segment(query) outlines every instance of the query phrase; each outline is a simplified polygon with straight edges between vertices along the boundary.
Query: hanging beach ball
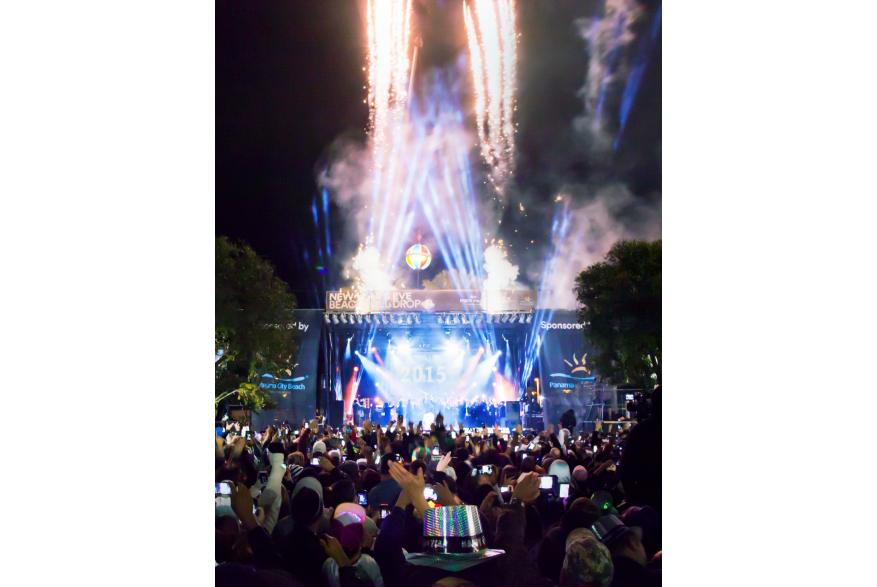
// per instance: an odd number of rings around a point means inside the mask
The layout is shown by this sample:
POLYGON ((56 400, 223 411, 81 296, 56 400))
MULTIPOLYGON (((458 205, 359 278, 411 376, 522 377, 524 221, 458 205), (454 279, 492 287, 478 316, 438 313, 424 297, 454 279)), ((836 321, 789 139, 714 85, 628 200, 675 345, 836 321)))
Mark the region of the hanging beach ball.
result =
POLYGON ((424 269, 429 266, 431 259, 431 255, 426 246, 417 243, 409 248, 406 254, 406 263, 413 269, 424 269))

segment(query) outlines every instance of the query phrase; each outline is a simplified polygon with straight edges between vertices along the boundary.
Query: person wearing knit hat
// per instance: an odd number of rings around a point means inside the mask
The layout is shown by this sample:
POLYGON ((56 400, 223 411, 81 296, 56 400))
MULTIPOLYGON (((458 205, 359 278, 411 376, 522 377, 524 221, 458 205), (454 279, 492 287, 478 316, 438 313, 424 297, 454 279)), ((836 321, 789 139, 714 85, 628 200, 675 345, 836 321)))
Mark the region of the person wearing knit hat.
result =
MULTIPOLYGON (((383 587, 383 581, 379 567, 371 556, 362 553, 363 544, 371 542, 371 536, 364 530, 363 519, 348 510, 336 516, 329 529, 328 534, 339 542, 352 566, 356 568, 356 574, 367 582, 371 582, 376 587, 383 587)), ((327 558, 322 565, 322 573, 327 585, 331 587, 340 587, 340 581, 338 563, 332 558, 327 558)))
POLYGON ((360 459, 357 459, 356 463, 360 470, 361 471, 365 470, 367 467, 368 463, 367 459, 363 458, 358 458, 360 459))
POLYGON ((342 472, 346 474, 352 481, 356 482, 359 478, 360 474, 359 468, 356 462, 348 460, 342 462, 339 468, 342 472))
POLYGON ((557 477, 557 483, 570 483, 570 471, 569 466, 564 460, 556 460, 551 463, 548 474, 557 477))
POLYGON ((562 587, 609 587, 612 581, 614 569, 609 549, 592 536, 568 542, 567 551, 560 574, 560 580, 562 587))
POLYGON ((328 557, 320 544, 320 539, 317 533, 324 514, 322 495, 313 485, 319 486, 319 482, 307 476, 297 483, 290 501, 290 514, 295 523, 291 532, 282 539, 279 549, 286 570, 294 575, 307 585, 319 585, 323 583, 322 567, 324 562, 328 557))

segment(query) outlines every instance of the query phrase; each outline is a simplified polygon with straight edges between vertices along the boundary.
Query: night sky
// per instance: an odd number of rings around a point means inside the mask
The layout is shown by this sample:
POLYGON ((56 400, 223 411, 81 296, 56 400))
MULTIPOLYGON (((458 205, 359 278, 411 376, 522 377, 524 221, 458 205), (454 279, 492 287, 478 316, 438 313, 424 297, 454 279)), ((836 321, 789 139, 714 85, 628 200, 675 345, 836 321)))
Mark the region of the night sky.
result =
MULTIPOLYGON (((321 307, 322 298, 313 285, 320 280, 313 261, 317 240, 310 204, 318 193, 314 174, 332 142, 342 136, 364 141, 368 117, 365 67, 366 59, 365 2, 313 0, 253 2, 219 0, 216 5, 216 234, 243 239, 274 266, 299 299, 299 307, 321 307)), ((584 111, 582 98, 577 95, 588 70, 587 45, 574 21, 594 15, 595 2, 517 0, 517 23, 521 37, 518 54, 518 145, 517 190, 527 194, 527 202, 550 202, 561 184, 622 181, 644 205, 661 205, 661 41, 659 33, 617 149, 605 160, 592 157, 586 139, 576 133, 571 122, 584 111)), ((427 0, 415 7, 424 45, 417 68, 443 67, 467 50, 459 0, 427 0)), ((547 221, 536 213, 521 238, 545 238, 547 221)), ((345 226, 335 205, 329 209, 333 249, 345 226)), ((646 8, 651 15, 660 4, 650 4, 646 8)))

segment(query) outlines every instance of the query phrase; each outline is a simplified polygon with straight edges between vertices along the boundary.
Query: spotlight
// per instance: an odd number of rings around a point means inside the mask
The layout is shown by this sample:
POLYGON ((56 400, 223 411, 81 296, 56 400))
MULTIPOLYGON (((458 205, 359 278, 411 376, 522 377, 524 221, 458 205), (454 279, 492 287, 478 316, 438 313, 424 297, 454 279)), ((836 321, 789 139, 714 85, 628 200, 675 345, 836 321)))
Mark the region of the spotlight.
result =
POLYGON ((332 320, 334 324, 338 324, 339 322, 338 318, 336 314, 333 314, 332 316, 332 320))
POLYGON ((328 314, 324 315, 325 324, 330 324, 331 322, 330 318, 328 314))
POLYGON ((415 321, 417 325, 421 324, 421 317, 419 313, 418 313, 416 314, 415 315, 415 321))
POLYGON ((477 313, 475 317, 475 323, 479 324, 482 322, 483 318, 483 314, 479 313, 477 313))
POLYGON ((366 314, 364 317, 364 319, 367 324, 371 324, 371 319, 370 315, 366 314))
POLYGON ((409 314, 408 316, 407 314, 407 324, 410 325, 413 323, 413 315, 409 314))
POLYGON ((440 324, 444 324, 444 320, 442 315, 439 315, 437 319, 438 323, 440 324))
POLYGON ((528 324, 532 323, 533 316, 534 315, 530 314, 527 316, 526 323, 528 324))
POLYGON ((517 318, 517 314, 512 314, 510 319, 508 323, 512 323, 516 322, 517 318))
POLYGON ((505 323, 507 322, 509 317, 508 314, 503 314, 500 320, 501 323, 505 323))
POLYGON ((340 317, 342 323, 347 324, 346 314, 341 314, 340 317))
POLYGON ((376 352, 376 347, 371 347, 371 351, 372 353, 376 352))
POLYGON ((388 318, 386 314, 382 314, 381 316, 381 320, 384 325, 387 325, 389 322, 388 318))
POLYGON ((357 372, 359 369, 358 365, 357 367, 356 365, 353 369, 354 372, 357 372))

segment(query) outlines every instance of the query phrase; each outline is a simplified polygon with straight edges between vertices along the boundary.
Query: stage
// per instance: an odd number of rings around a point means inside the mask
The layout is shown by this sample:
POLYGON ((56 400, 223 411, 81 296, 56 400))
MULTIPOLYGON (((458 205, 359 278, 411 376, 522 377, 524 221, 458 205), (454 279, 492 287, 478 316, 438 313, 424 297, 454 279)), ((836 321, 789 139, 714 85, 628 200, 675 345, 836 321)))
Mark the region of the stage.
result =
POLYGON ((259 426, 286 420, 297 424, 320 413, 335 427, 350 419, 358 424, 365 419, 385 423, 401 411, 406 422, 423 422, 425 426, 441 412, 447 425, 474 427, 499 425, 512 428, 518 423, 535 429, 559 423, 561 414, 572 407, 579 423, 598 421, 624 407, 624 396, 602 383, 587 361, 588 352, 574 311, 538 308, 535 291, 488 292, 415 290, 378 293, 365 297, 349 291, 327 292, 326 310, 296 310, 290 333, 301 341, 299 360, 294 372, 282 378, 264 373, 260 386, 270 390, 279 407, 253 417, 259 426))

